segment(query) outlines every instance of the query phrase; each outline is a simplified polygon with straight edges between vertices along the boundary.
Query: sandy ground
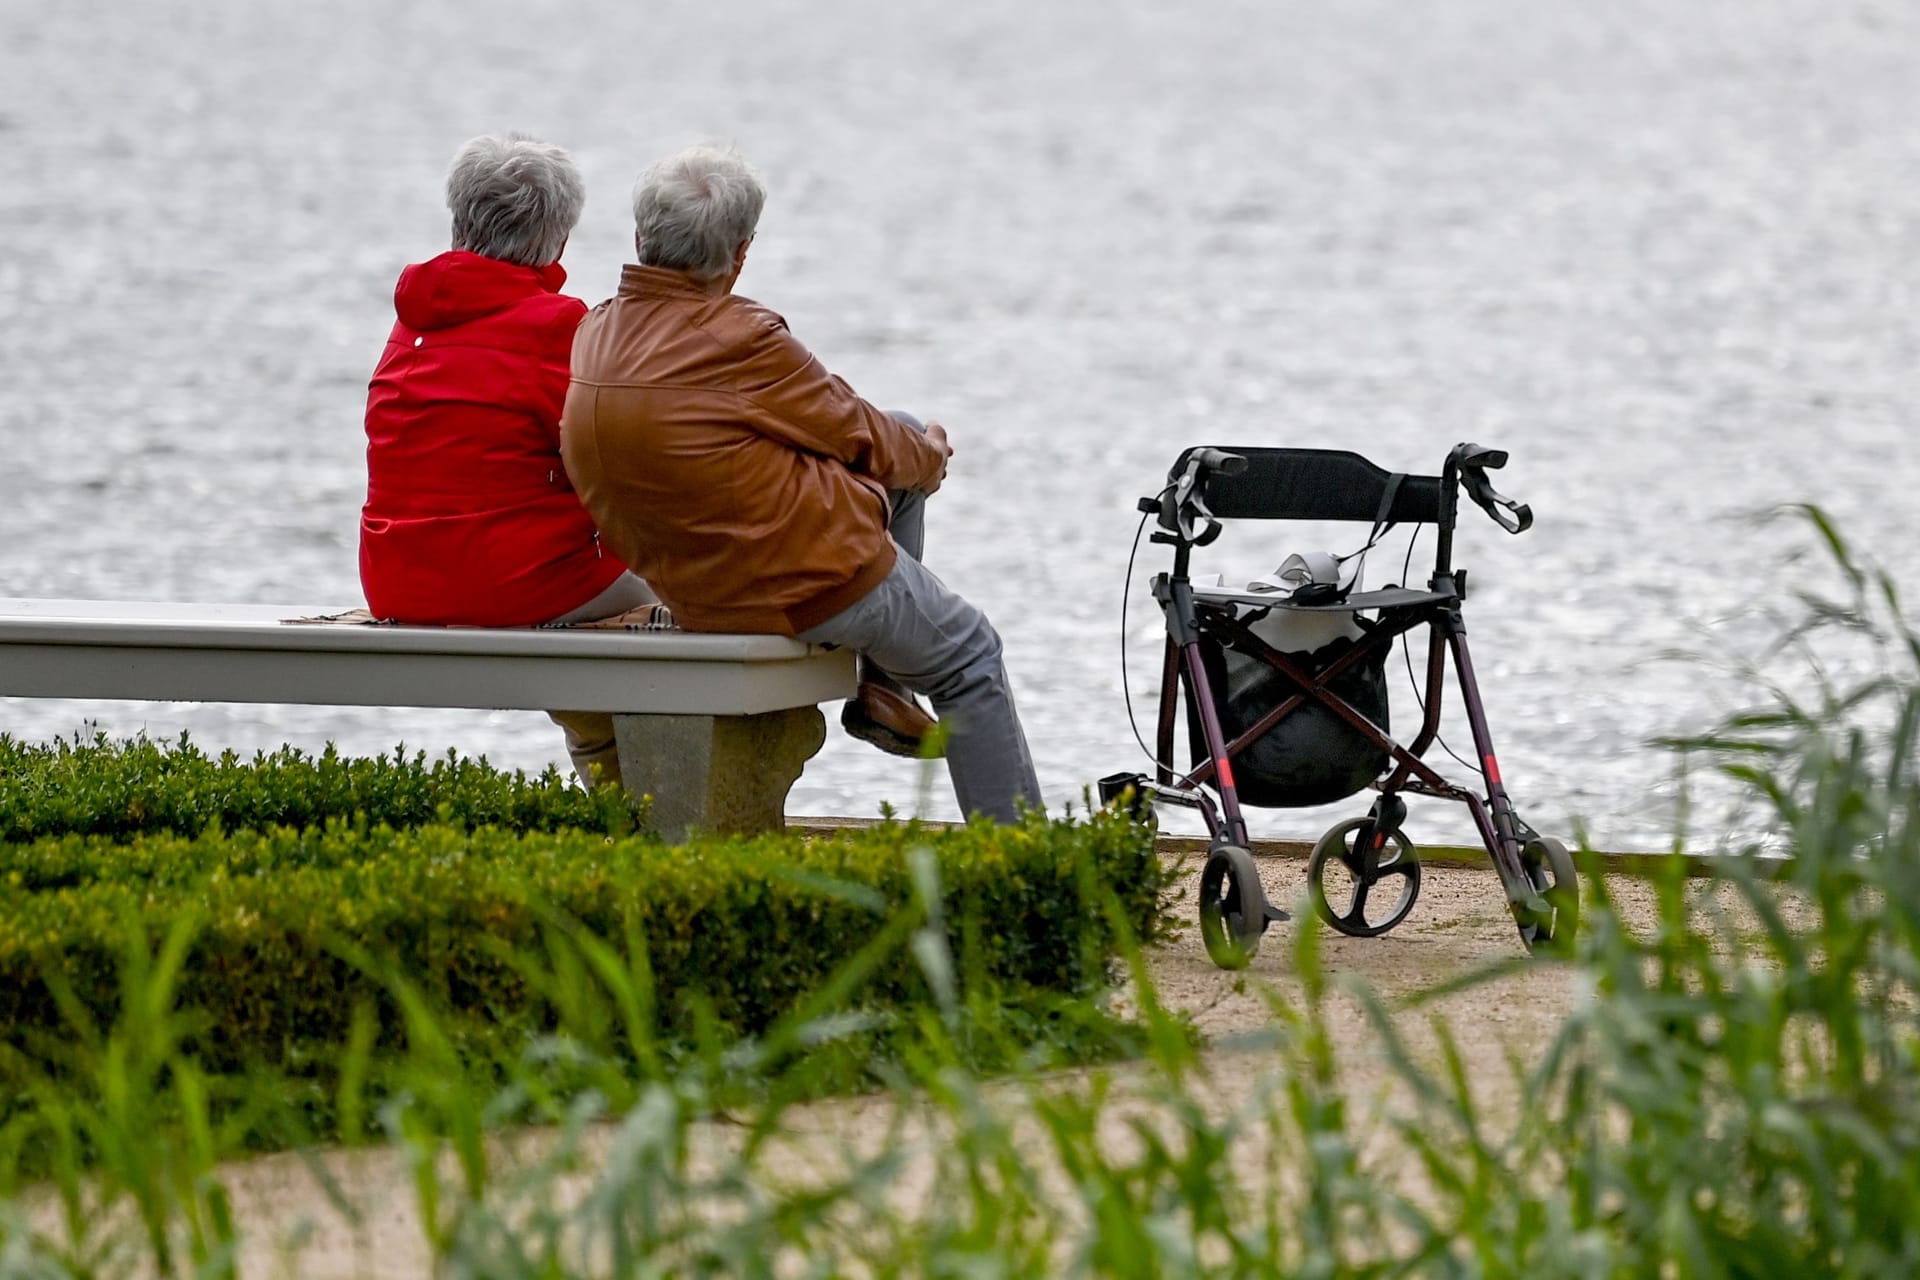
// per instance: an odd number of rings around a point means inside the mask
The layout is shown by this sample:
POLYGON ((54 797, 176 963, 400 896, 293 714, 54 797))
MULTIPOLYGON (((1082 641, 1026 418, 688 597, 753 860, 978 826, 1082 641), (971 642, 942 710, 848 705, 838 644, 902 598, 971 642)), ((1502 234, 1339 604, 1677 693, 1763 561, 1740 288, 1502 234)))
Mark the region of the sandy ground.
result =
MULTIPOLYGON (((243 1274, 315 1277, 425 1276, 431 1268, 409 1172, 397 1152, 378 1150, 266 1157, 229 1166, 222 1172, 248 1240, 243 1274), (351 1227, 318 1187, 316 1163, 359 1208, 361 1223, 351 1227)), ((1361 981, 1389 1000, 1523 953, 1491 868, 1429 867, 1420 901, 1400 928, 1380 939, 1350 939, 1328 933, 1324 953, 1328 972, 1361 981)), ((1209 961, 1192 924, 1149 958, 1162 1001, 1187 1013, 1210 1038, 1211 1097, 1242 1098, 1273 1065, 1257 1045, 1234 1045, 1270 1024, 1269 991, 1297 999, 1303 992, 1293 961, 1291 925, 1276 926, 1244 973, 1224 973, 1209 961)), ((1536 1055, 1577 995, 1575 979, 1563 969, 1533 967, 1438 999, 1431 1007, 1450 1020, 1488 1103, 1513 1090, 1510 1058, 1536 1055)), ((819 1161, 820 1147, 873 1150, 884 1139, 894 1106, 885 1097, 827 1101, 791 1111, 790 1157, 799 1169, 819 1161)), ((1357 1100, 1379 1102, 1391 1089, 1358 1002, 1337 990, 1328 1003, 1328 1018, 1340 1048, 1344 1083, 1357 1100)), ((1304 910, 1304 862, 1294 858, 1264 858, 1260 866, 1270 898, 1304 910)), ((1651 911, 1651 891, 1633 878, 1615 876, 1611 886, 1629 920, 1651 911)), ((1189 857, 1180 915, 1190 921, 1200 858, 1189 857)), ((1425 1012, 1403 1016, 1402 1027, 1416 1044, 1429 1042, 1425 1012)), ((721 1144, 733 1140, 725 1131, 710 1135, 721 1144)))

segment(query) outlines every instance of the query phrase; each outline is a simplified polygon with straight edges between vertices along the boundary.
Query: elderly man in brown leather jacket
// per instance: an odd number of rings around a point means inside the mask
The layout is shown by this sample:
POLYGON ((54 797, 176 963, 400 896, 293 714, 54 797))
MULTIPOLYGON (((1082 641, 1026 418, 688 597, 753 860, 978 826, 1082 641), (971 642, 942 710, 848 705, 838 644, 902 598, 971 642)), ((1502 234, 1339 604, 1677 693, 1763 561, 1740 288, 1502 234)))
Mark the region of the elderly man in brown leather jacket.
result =
POLYGON ((950 591, 921 565, 921 507, 944 479, 951 451, 942 427, 879 411, 821 365, 774 312, 732 292, 754 236, 766 192, 754 172, 730 150, 697 146, 652 167, 634 189, 638 265, 624 266, 618 294, 589 313, 576 334, 561 433, 565 469, 610 548, 652 587, 689 631, 777 633, 862 654, 861 694, 842 713, 849 732, 908 755, 929 723, 900 686, 928 695, 947 730, 946 757, 961 810, 1009 821, 1040 796, 994 629, 980 611, 950 591))

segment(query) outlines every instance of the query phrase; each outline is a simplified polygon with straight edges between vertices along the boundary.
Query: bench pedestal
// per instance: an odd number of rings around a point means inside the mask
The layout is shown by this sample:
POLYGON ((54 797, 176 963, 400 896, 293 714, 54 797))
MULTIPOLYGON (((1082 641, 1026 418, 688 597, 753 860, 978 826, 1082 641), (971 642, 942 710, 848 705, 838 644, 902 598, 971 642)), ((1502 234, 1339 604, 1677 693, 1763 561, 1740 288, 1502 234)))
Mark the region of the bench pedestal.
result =
POLYGON ((786 796, 807 762, 825 744, 825 720, 817 705, 744 715, 614 715, 615 734, 622 781, 630 793, 652 796, 651 824, 670 845, 684 841, 692 830, 726 834, 745 834, 782 829, 786 796))

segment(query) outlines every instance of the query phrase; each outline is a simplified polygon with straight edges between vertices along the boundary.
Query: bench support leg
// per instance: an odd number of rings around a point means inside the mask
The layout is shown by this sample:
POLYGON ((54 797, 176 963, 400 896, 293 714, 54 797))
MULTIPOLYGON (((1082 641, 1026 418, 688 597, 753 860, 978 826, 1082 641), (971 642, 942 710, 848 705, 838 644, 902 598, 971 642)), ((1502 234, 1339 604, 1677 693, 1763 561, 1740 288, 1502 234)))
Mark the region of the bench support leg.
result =
POLYGON ((818 707, 808 706, 752 715, 730 716, 668 715, 614 715, 615 735, 623 783, 632 794, 652 796, 651 818, 654 827, 668 843, 680 843, 694 830, 731 834, 746 834, 783 829, 786 796, 807 762, 825 742, 825 720, 818 707))

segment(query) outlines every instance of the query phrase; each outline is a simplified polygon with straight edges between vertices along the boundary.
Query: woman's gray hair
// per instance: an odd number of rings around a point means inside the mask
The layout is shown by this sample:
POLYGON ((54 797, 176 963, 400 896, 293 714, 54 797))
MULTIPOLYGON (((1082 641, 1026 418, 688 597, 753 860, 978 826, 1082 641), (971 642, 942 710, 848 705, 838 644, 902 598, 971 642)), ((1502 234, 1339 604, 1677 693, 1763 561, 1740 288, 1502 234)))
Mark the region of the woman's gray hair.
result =
POLYGON ((581 176, 565 149, 516 134, 476 137, 465 144, 453 158, 446 180, 447 205, 453 216, 452 247, 536 269, 556 261, 581 215, 585 194, 581 176))
POLYGON ((636 183, 633 195, 637 248, 641 264, 682 271, 705 281, 720 278, 730 272, 737 246, 753 237, 765 202, 765 188, 751 166, 732 148, 705 145, 692 147, 649 168, 636 183))

